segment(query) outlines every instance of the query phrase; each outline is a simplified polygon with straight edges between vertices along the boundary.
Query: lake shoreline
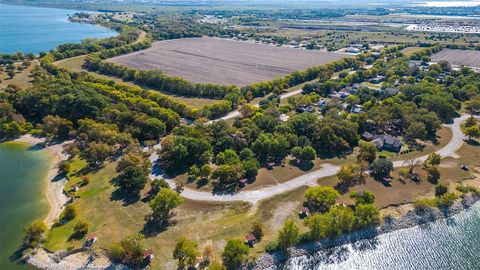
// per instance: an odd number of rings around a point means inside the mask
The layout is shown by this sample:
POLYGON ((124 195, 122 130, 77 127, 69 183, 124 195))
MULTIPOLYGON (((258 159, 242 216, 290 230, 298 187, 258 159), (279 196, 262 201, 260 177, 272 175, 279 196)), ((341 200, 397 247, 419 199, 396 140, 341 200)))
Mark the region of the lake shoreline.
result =
POLYGON ((281 252, 265 253, 246 269, 260 270, 263 269, 269 269, 275 266, 286 262, 290 259, 302 256, 314 255, 316 252, 367 239, 372 239, 381 235, 426 224, 432 222, 443 219, 448 219, 469 209, 480 200, 480 194, 476 195, 466 195, 459 199, 450 208, 431 208, 419 211, 414 209, 412 204, 407 204, 393 207, 403 212, 399 217, 386 217, 381 225, 376 228, 358 231, 344 235, 332 240, 328 239, 316 242, 311 242, 303 243, 295 247, 289 249, 286 255, 281 252))
POLYGON ((67 197, 63 192, 66 181, 66 179, 55 179, 58 174, 58 163, 68 159, 68 155, 64 154, 62 148, 65 143, 45 146, 45 138, 38 138, 27 134, 20 137, 11 142, 15 142, 27 144, 33 147, 37 146, 42 150, 46 150, 53 154, 53 158, 52 163, 44 180, 46 183, 44 194, 49 206, 49 211, 47 215, 44 219, 44 222, 50 227, 54 224, 55 220, 60 216, 64 205, 67 201, 67 197))

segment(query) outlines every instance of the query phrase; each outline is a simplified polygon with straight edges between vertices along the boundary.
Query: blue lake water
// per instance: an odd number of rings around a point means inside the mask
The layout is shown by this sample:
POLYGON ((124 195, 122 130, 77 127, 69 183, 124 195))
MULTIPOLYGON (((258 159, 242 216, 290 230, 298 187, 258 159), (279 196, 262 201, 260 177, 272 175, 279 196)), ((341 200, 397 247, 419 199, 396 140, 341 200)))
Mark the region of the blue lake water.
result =
POLYGON ((476 204, 470 209, 451 218, 430 223, 424 225, 397 231, 379 236, 374 239, 360 241, 356 243, 343 245, 310 255, 292 259, 283 265, 278 265, 275 269, 303 270, 308 269, 345 269, 386 270, 445 269, 480 269, 480 204, 476 204))
POLYGON ((79 42, 86 38, 102 38, 114 36, 118 33, 109 29, 89 24, 68 22, 68 14, 72 14, 78 11, 70 10, 7 5, 0 5, 0 53, 13 53, 19 51, 26 53, 32 52, 37 54, 41 51, 48 51, 56 46, 65 43, 79 42))
POLYGON ((52 154, 42 150, 37 150, 33 149, 28 145, 16 143, 2 143, 0 146, 0 269, 5 270, 21 270, 32 269, 26 265, 17 264, 12 261, 12 257, 15 258, 14 253, 20 248, 24 234, 23 229, 36 219, 40 219, 44 217, 48 210, 48 204, 45 198, 44 193, 45 177, 47 176, 52 160, 52 154))

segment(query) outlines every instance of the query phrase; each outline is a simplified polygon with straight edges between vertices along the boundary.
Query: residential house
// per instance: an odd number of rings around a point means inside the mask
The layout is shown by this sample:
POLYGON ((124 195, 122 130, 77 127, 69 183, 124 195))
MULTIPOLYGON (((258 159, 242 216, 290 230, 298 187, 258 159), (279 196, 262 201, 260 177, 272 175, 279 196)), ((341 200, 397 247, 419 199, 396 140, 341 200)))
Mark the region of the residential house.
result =
POLYGON ((402 144, 400 140, 393 136, 387 134, 383 134, 379 135, 375 134, 373 137, 372 141, 376 146, 379 151, 384 150, 398 152, 400 151, 402 144))
POLYGON ((316 103, 316 106, 321 107, 325 107, 327 104, 325 100, 322 99, 320 100, 316 103))
POLYGON ((373 84, 377 84, 382 83, 385 79, 385 77, 383 76, 379 76, 381 75, 377 76, 373 78, 372 78, 368 81, 373 84))
POLYGON ((389 87, 384 90, 387 94, 389 96, 393 96, 397 94, 398 94, 399 90, 397 88, 391 87, 389 87))
POLYGON ((303 113, 308 112, 310 113, 314 111, 314 107, 310 105, 307 105, 303 104, 296 108, 296 112, 299 113, 303 113))
POLYGON ((356 105, 354 106, 350 109, 350 113, 355 114, 362 113, 363 111, 362 106, 360 105, 356 105))

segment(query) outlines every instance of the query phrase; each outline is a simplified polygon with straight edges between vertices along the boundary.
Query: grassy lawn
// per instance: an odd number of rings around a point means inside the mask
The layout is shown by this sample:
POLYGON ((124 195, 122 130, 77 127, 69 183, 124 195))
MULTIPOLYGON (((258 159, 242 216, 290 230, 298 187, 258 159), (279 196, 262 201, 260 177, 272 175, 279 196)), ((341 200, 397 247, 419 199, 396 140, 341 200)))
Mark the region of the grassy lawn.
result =
MULTIPOLYGON (((437 131, 437 141, 434 143, 430 141, 426 142, 424 148, 418 151, 413 151, 408 153, 395 155, 391 157, 391 160, 395 161, 396 160, 403 160, 410 159, 422 156, 427 155, 443 147, 450 141, 452 137, 452 133, 450 129, 442 126, 440 130, 437 131)), ((391 153, 393 152, 388 152, 391 153)))
MULTIPOLYGON (((175 224, 159 234, 145 239, 145 247, 154 249, 156 257, 152 263, 152 269, 169 269, 176 265, 171 256, 176 240, 182 236, 197 241, 200 245, 211 240, 219 257, 227 239, 234 238, 243 238, 249 231, 253 222, 259 218, 265 223, 266 231, 265 239, 253 249, 252 257, 263 251, 268 241, 276 236, 276 230, 287 217, 295 216, 303 198, 305 188, 300 188, 259 203, 258 207, 254 208, 246 203, 231 203, 227 204, 187 201, 176 209, 176 214, 173 218, 175 224), (289 207, 281 207, 285 203, 289 207), (281 213, 276 209, 282 209, 281 213)), ((74 224, 81 219, 88 221, 91 225, 89 232, 95 232, 99 238, 95 246, 98 251, 102 252, 113 242, 117 241, 134 232, 140 232, 145 222, 144 218, 150 211, 148 205, 140 200, 131 204, 115 198, 115 187, 109 182, 115 175, 115 163, 108 163, 98 171, 86 174, 91 178, 90 184, 80 188, 77 194, 81 197, 73 204, 77 205, 78 213, 76 218, 64 225, 53 228, 48 234, 45 246, 50 250, 61 250, 77 248, 84 244, 85 239, 68 240, 73 233, 74 224)), ((85 162, 79 159, 73 159, 70 175, 71 179, 66 189, 79 182, 78 172, 85 166, 85 162)))
MULTIPOLYGON (((131 86, 139 86, 131 82, 126 82, 119 78, 113 76, 109 76, 89 71, 83 68, 82 65, 86 56, 82 55, 83 56, 79 56, 61 60, 53 63, 60 67, 66 69, 70 71, 79 72, 86 72, 93 76, 108 80, 112 80, 118 83, 122 83, 131 86)), ((184 102, 190 106, 200 108, 206 105, 210 105, 215 103, 219 101, 219 100, 204 98, 188 97, 173 95, 171 93, 161 92, 164 94, 169 95, 175 98, 184 102)))
POLYGON ((425 48, 417 47, 408 47, 400 51, 406 56, 409 57, 413 54, 424 49, 425 48))
MULTIPOLYGON (((31 72, 36 65, 38 65, 38 61, 32 61, 31 65, 25 69, 19 72, 17 71, 14 77, 11 80, 6 71, 1 71, 0 74, 0 89, 6 88, 9 84, 13 84, 23 89, 24 88, 30 87, 32 84, 33 79, 31 76, 31 72)), ((15 68, 16 67, 22 64, 15 64, 15 68)))

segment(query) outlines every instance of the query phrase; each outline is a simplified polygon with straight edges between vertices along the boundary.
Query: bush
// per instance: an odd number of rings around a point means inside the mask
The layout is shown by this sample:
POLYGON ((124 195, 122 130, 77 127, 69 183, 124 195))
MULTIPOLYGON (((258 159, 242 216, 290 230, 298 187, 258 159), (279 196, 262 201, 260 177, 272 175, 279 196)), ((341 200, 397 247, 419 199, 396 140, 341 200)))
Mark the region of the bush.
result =
POLYGON ((114 243, 110 245, 108 249, 107 254, 110 260, 113 262, 119 263, 123 261, 125 257, 125 252, 121 245, 118 243, 114 243))
POLYGON ((456 187, 456 190, 460 192, 465 194, 470 192, 474 194, 479 194, 480 192, 480 190, 476 187, 469 185, 463 186, 465 185, 460 185, 456 187))
POLYGON ((435 198, 418 198, 414 200, 414 205, 415 209, 420 210, 424 210, 430 208, 436 207, 437 205, 435 198))
POLYGON ((76 207, 72 204, 68 204, 65 208, 62 214, 61 220, 64 221, 68 221, 72 220, 76 217, 77 213, 77 211, 76 207))
POLYGON ((80 238, 86 235, 88 231, 89 227, 89 223, 83 220, 79 220, 75 225, 74 228, 74 235, 79 238, 80 238))
POLYGON ((276 241, 272 241, 268 243, 265 248, 265 251, 269 253, 272 253, 278 250, 278 243, 276 241))
POLYGON ((454 193, 448 192, 437 198, 437 206, 440 207, 448 207, 452 206, 457 198, 457 197, 454 193))
POLYGON ((435 196, 439 197, 445 194, 448 190, 446 186, 441 184, 435 186, 435 196))

